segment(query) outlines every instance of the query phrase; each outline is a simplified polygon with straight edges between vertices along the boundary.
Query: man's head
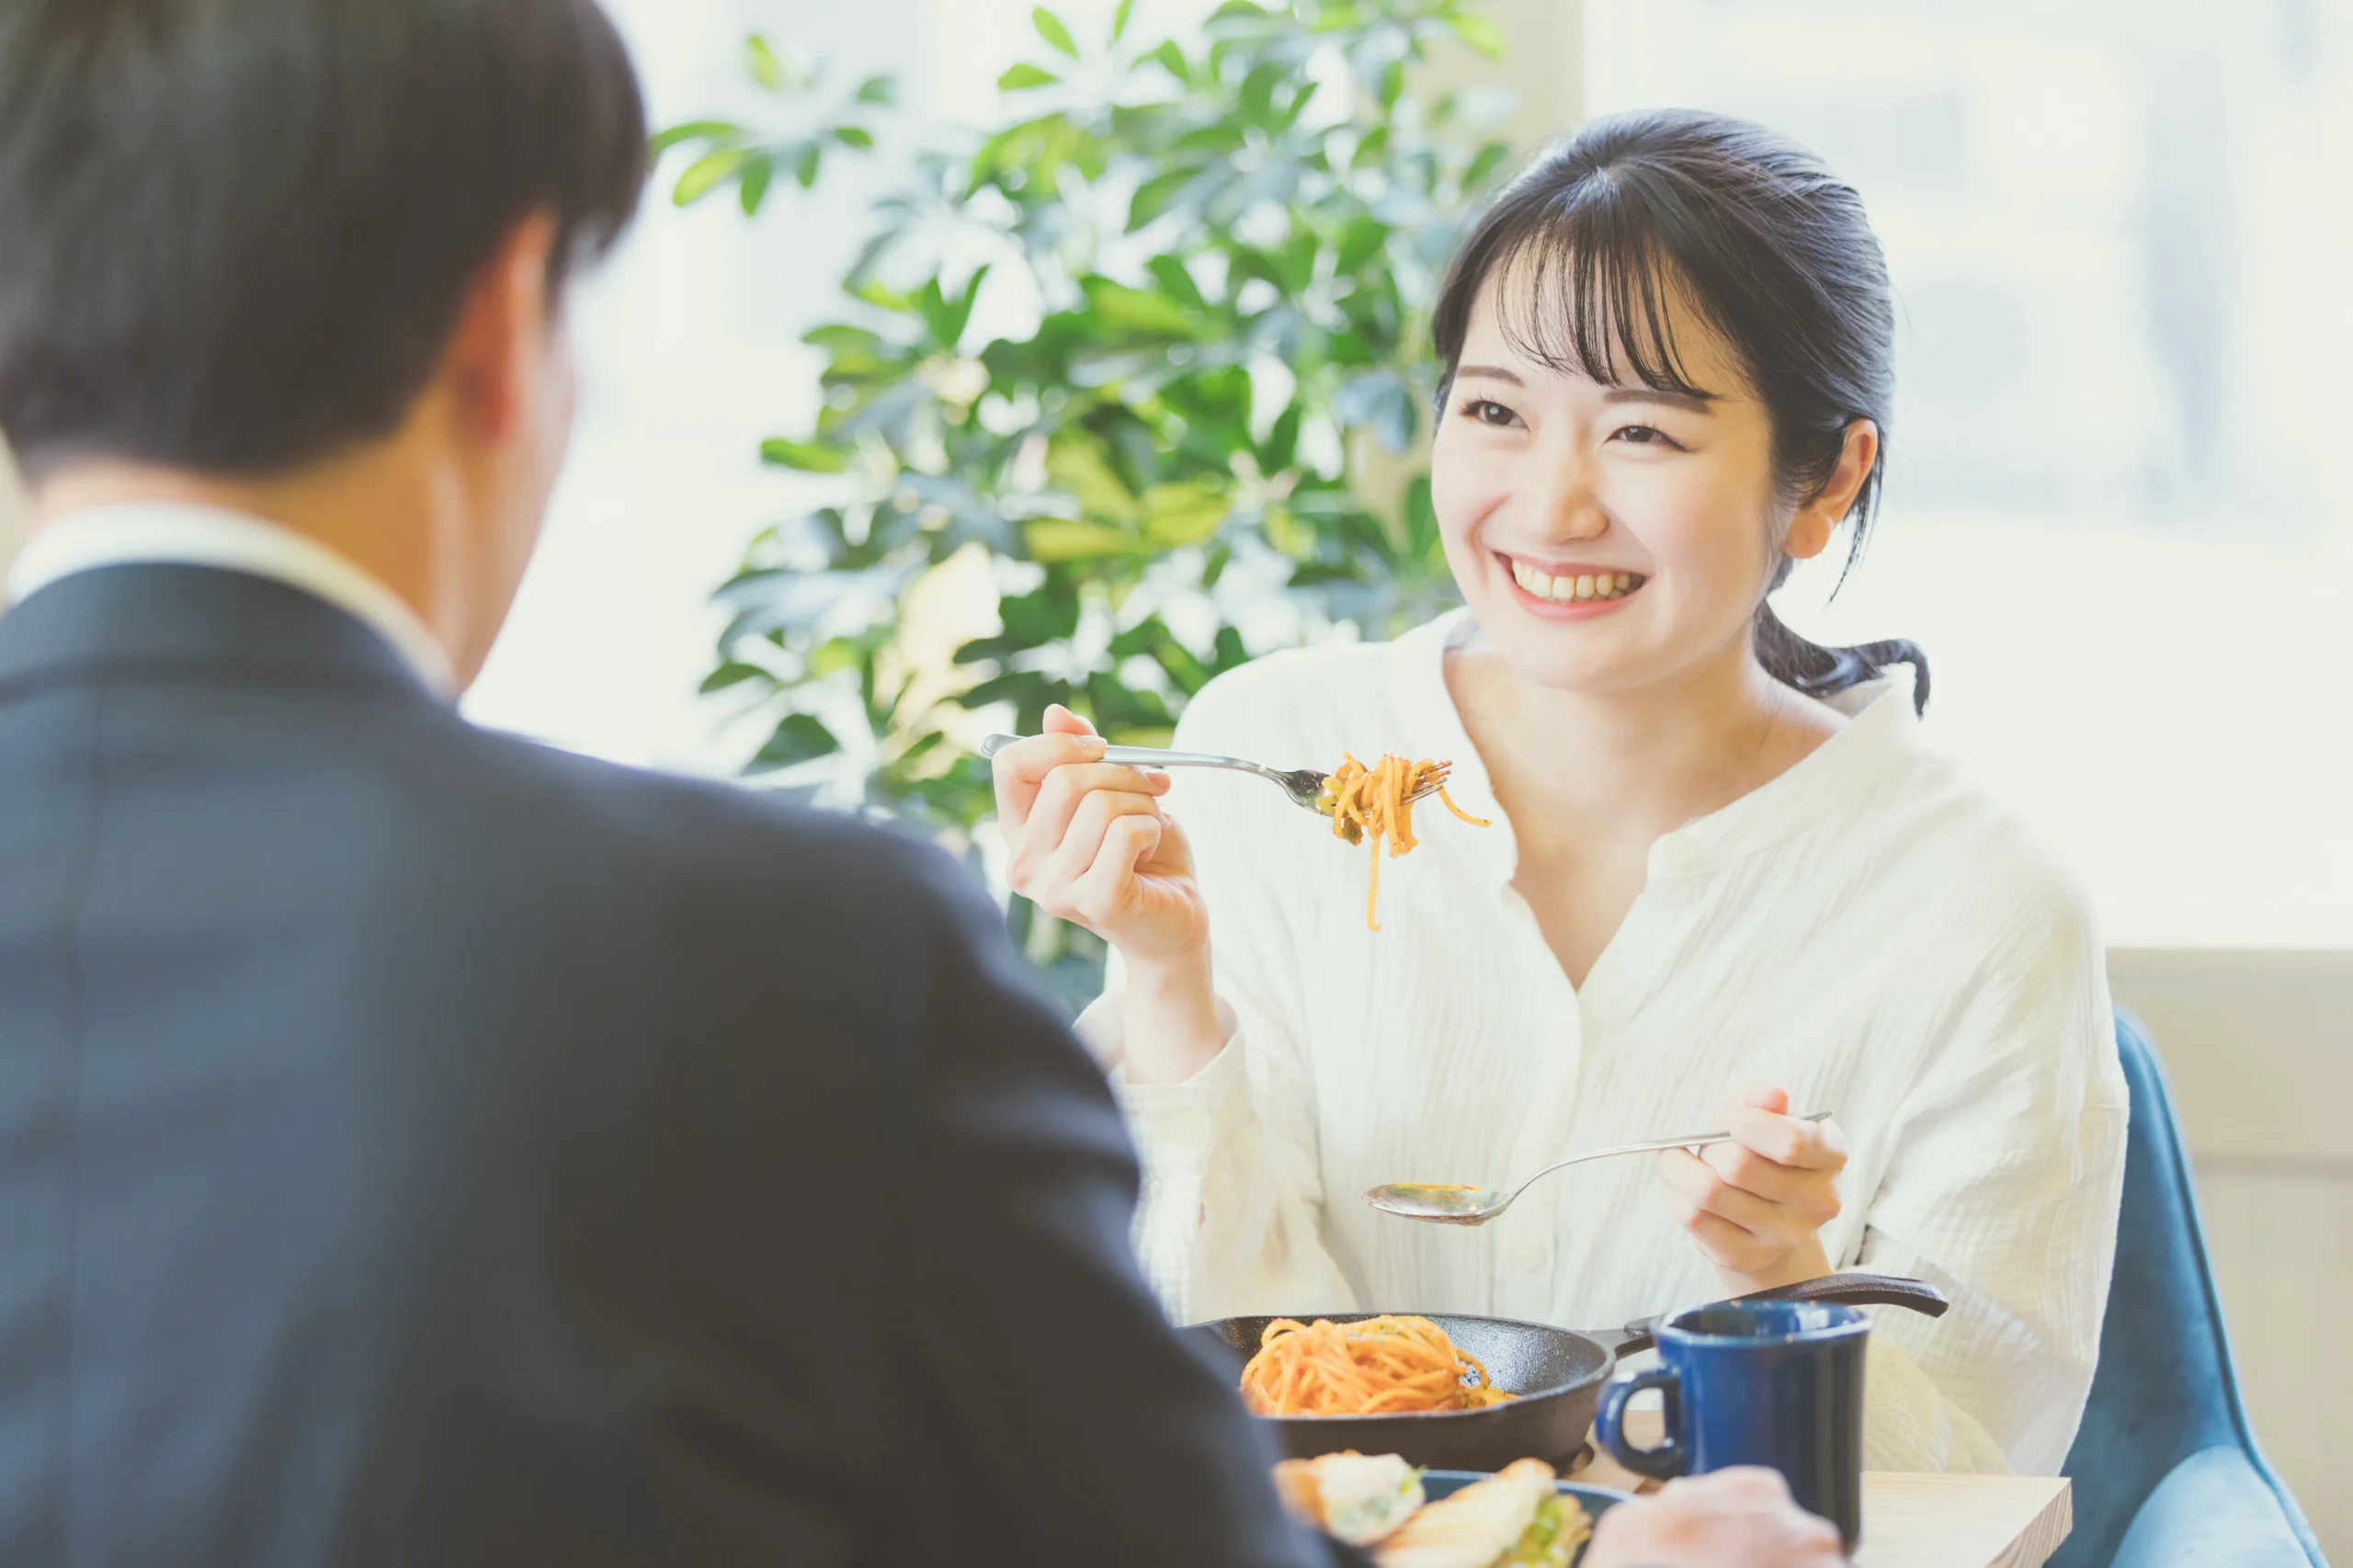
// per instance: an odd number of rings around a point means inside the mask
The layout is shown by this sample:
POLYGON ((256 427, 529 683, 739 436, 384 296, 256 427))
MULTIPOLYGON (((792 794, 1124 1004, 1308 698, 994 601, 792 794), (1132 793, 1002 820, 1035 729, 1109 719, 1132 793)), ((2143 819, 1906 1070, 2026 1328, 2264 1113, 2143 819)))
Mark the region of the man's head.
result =
POLYGON ((483 652, 529 554, 569 428, 572 381, 559 308, 566 279, 609 247, 633 215, 646 168, 643 103, 623 46, 594 0, 6 0, 0 25, 0 424, 38 494, 93 472, 142 472, 246 487, 293 483, 381 456, 435 503, 418 526, 464 537, 430 545, 434 573, 467 572, 483 652))

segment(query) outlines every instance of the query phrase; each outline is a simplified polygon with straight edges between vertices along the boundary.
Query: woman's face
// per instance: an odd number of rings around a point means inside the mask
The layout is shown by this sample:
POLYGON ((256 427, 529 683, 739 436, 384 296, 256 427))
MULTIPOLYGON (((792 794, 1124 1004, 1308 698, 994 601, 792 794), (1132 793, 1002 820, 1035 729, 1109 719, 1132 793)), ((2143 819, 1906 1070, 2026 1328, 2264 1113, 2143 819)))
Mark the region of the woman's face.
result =
POLYGON ((1507 270, 1478 297, 1433 450, 1433 497, 1451 569, 1482 627, 1518 674, 1546 687, 1598 693, 1633 690, 1741 647, 1778 553, 1769 422, 1727 343, 1691 311, 1671 307, 1668 325, 1685 378, 1711 394, 1700 400, 1651 390, 1629 372, 1611 386, 1524 358, 1498 324, 1497 290, 1514 286, 1507 270))

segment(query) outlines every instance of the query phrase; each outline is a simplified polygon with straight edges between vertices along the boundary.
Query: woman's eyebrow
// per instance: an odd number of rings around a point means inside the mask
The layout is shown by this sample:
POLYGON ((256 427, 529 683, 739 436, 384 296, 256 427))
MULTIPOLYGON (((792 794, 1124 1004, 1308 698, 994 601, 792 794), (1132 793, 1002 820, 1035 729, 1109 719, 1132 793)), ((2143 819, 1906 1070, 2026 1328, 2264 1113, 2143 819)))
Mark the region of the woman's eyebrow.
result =
MULTIPOLYGON (((1604 401, 1613 404, 1643 403, 1661 403, 1696 414, 1709 414, 1715 399, 1712 394, 1685 392, 1672 389, 1654 389, 1645 385, 1608 389, 1604 401)), ((1483 379, 1524 388, 1529 384, 1521 375, 1506 368, 1484 365, 1466 365, 1459 367, 1454 377, 1459 381, 1468 379, 1483 379)))
POLYGON ((1611 388, 1605 395, 1605 402, 1614 404, 1644 403, 1664 404, 1697 414, 1708 414, 1715 399, 1712 394, 1685 392, 1672 389, 1655 389, 1646 386, 1611 388))

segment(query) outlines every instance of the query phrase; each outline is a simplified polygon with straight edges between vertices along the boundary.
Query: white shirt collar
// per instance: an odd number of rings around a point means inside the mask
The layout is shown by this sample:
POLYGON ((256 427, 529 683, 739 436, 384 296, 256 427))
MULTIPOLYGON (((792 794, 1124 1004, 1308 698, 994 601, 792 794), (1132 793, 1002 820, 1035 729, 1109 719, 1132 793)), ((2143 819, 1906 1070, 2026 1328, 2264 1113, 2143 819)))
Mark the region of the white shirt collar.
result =
POLYGON ((41 528, 27 540, 7 574, 7 597, 16 603, 66 577, 108 566, 162 564, 213 568, 273 581, 310 595, 355 617, 382 637, 439 699, 454 700, 458 683, 447 653, 416 612, 385 584, 338 552, 288 528, 237 513, 188 504, 156 503, 98 507, 70 515, 41 528))
MULTIPOLYGON (((1921 747, 1910 680, 1889 675, 1824 699, 1850 721, 1788 770, 1715 812, 1690 821, 1655 840, 1648 861, 1653 877, 1695 874, 1753 852, 1851 806, 1921 747)), ((1391 683, 1419 755, 1454 760, 1448 790, 1466 811, 1492 821, 1495 831, 1470 835, 1468 854, 1477 855, 1496 881, 1507 883, 1518 872, 1517 839, 1453 699, 1444 671, 1448 650, 1479 636, 1477 621, 1464 606, 1414 629, 1390 643, 1391 683)))

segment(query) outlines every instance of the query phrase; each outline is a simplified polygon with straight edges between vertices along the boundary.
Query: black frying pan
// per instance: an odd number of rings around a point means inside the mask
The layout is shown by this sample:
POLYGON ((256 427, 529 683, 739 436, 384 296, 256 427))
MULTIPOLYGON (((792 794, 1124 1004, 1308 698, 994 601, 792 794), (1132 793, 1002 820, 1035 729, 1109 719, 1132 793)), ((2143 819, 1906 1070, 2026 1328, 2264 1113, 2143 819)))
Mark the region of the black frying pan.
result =
MULTIPOLYGON (((1602 1386, 1619 1358, 1650 1348, 1661 1313, 1615 1331, 1581 1332, 1509 1320, 1426 1313, 1458 1346, 1484 1363, 1495 1384, 1519 1396, 1482 1409, 1381 1415, 1265 1417, 1287 1454, 1302 1459, 1349 1449, 1370 1454, 1395 1453, 1420 1468, 1493 1471, 1529 1456, 1565 1468, 1586 1443, 1602 1386)), ((1949 1310, 1946 1297, 1926 1282, 1870 1274, 1841 1274, 1740 1298, 1748 1301, 1784 1301, 1899 1305, 1936 1317, 1949 1310)), ((1245 1358, 1256 1352, 1271 1316, 1231 1317, 1187 1330, 1245 1358)), ((1342 1324, 1384 1314, 1370 1312, 1278 1314, 1310 1323, 1319 1315, 1342 1324)))

